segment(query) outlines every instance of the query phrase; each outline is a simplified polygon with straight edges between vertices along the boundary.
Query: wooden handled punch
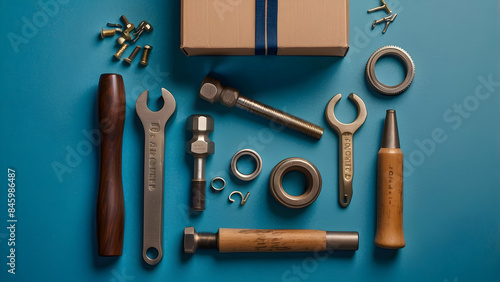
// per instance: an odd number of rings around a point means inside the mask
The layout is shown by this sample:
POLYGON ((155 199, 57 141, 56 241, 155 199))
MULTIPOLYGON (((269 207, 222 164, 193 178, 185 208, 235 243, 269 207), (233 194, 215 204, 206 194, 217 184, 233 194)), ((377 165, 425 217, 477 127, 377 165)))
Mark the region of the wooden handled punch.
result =
POLYGON ((194 227, 186 227, 184 231, 184 253, 193 253, 198 249, 217 249, 220 253, 241 252, 315 252, 331 250, 357 250, 359 245, 359 237, 358 232, 343 232, 312 230, 290 229, 238 229, 220 228, 217 233, 196 232, 194 227))
POLYGON ((97 203, 97 218, 98 250, 100 256, 120 256, 122 253, 124 229, 124 200, 122 182, 121 164, 122 144, 125 114, 125 93, 123 79, 121 75, 115 74, 102 74, 99 81, 98 92, 99 124, 101 135, 100 170, 99 189, 97 203))
POLYGON ((403 233, 403 165, 404 159, 403 154, 400 148, 399 137, 395 110, 387 110, 381 147, 378 153, 377 200, 377 218, 375 242, 376 246, 388 249, 398 249, 405 247, 405 241, 403 233))

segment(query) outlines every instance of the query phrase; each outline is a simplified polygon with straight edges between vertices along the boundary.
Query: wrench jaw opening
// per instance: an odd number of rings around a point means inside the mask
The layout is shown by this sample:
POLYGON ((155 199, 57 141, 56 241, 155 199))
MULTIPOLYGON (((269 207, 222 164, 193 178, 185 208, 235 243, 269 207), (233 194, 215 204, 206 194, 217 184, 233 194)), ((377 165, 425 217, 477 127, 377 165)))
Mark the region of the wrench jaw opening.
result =
POLYGON ((363 101, 355 93, 350 93, 349 98, 357 107, 358 115, 355 121, 349 124, 340 123, 334 113, 334 108, 343 95, 339 94, 335 95, 328 103, 325 112, 326 118, 329 124, 337 133, 339 140, 339 199, 338 197, 339 204, 342 208, 346 208, 351 202, 353 191, 352 185, 353 175, 353 135, 361 126, 365 122, 367 115, 366 107, 363 101))
POLYGON ((175 111, 176 107, 176 102, 173 96, 169 91, 162 87, 162 98, 164 102, 163 107, 159 111, 155 112, 151 111, 148 107, 147 103, 149 94, 149 90, 145 90, 138 98, 136 102, 136 110, 137 114, 142 122, 149 121, 153 120, 161 124, 165 124, 175 111), (154 114, 154 116, 151 115, 154 114))

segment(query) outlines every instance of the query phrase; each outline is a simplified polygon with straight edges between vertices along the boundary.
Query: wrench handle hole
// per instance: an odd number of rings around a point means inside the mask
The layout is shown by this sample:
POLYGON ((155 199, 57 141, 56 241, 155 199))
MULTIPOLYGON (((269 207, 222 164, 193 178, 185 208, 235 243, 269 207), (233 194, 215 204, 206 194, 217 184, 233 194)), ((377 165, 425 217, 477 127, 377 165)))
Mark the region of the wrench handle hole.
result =
POLYGON ((154 260, 158 257, 159 253, 159 252, 156 248, 152 247, 151 247, 147 250, 146 254, 149 259, 154 260))

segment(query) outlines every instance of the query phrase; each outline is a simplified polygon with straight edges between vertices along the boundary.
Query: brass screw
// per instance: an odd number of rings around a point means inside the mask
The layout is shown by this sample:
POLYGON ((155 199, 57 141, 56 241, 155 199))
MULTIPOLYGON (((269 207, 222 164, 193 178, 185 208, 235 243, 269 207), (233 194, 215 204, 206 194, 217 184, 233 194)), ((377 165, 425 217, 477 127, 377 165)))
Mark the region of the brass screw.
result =
POLYGON ((126 49, 127 49, 129 45, 127 44, 123 44, 120 48, 114 55, 115 58, 119 60, 121 59, 121 57, 126 49))
POLYGON ((104 39, 106 37, 111 37, 115 35, 116 31, 115 29, 109 29, 105 30, 102 28, 101 27, 101 31, 100 35, 101 39, 104 39))
POLYGON ((140 62, 141 65, 147 66, 148 64, 148 60, 150 53, 153 48, 153 47, 149 45, 145 45, 144 48, 142 58, 140 62))
POLYGON ((129 57, 124 59, 124 63, 125 62, 130 65, 132 60, 133 60, 140 50, 141 48, 141 46, 136 46, 132 52, 129 56, 129 57))
POLYGON ((122 22, 123 22, 126 29, 130 28, 133 24, 130 23, 126 17, 123 14, 120 18, 122 22))
POLYGON ((122 45, 123 44, 127 41, 130 41, 132 38, 130 32, 135 28, 133 24, 131 24, 131 26, 123 31, 121 35, 117 40, 118 44, 122 45))

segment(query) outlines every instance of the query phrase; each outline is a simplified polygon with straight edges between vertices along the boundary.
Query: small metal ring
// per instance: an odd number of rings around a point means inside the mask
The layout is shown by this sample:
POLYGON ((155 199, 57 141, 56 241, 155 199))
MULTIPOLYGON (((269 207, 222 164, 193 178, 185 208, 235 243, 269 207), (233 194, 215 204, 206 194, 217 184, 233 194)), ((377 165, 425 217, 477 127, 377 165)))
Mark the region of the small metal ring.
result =
POLYGON ((321 192, 322 182, 321 176, 318 169, 310 162, 304 159, 295 157, 286 159, 277 164, 272 170, 269 185, 270 191, 274 198, 285 207, 297 209, 306 207, 313 203, 317 198, 321 192), (291 171, 298 171, 304 174, 306 177, 307 184, 305 193, 298 196, 293 196, 287 193, 286 192, 283 187, 282 182, 284 175, 291 171))
POLYGON ((378 92, 383 95, 391 96, 398 95, 406 91, 411 84, 414 78, 415 74, 415 68, 413 60, 407 52, 401 48, 396 46, 384 46, 373 53, 369 59, 367 63, 365 71, 367 80, 369 84, 372 88, 378 92), (377 78, 375 74, 375 66, 377 62, 380 58, 385 56, 392 56, 396 58, 403 63, 406 71, 406 75, 404 80, 400 84, 393 86, 389 86, 381 83, 377 78))
POLYGON ((216 177, 212 179, 210 185, 213 190, 217 191, 221 191, 225 188, 226 184, 226 182, 224 178, 220 177, 216 177), (217 188, 214 186, 214 182, 218 180, 220 180, 222 183, 223 184, 221 188, 217 188))
POLYGON ((238 179, 245 181, 249 181, 255 179, 260 173, 262 169, 262 160, 259 154, 253 150, 249 149, 243 149, 239 151, 232 157, 231 164, 230 164, 232 172, 238 179), (256 163, 256 167, 254 171, 250 174, 244 174, 239 171, 237 167, 237 164, 238 160, 243 156, 250 156, 254 159, 256 163))

